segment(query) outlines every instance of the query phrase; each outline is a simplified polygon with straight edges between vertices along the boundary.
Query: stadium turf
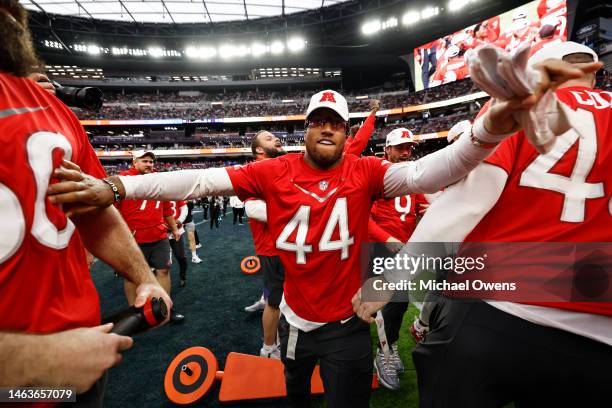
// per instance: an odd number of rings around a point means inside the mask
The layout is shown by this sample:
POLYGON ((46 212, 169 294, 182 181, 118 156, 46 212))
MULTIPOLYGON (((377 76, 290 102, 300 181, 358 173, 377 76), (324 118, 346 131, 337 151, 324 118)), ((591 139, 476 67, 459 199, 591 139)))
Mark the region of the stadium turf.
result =
MULTIPOLYGON (((197 265, 189 263, 187 286, 183 288, 178 287, 178 265, 173 265, 172 276, 173 280, 172 297, 178 310, 186 316, 184 323, 179 325, 168 325, 136 336, 133 348, 125 353, 122 364, 110 370, 105 399, 105 407, 160 407, 175 406, 166 397, 163 388, 165 370, 174 356, 188 347, 201 346, 209 348, 217 358, 222 369, 228 353, 232 351, 248 354, 258 354, 262 343, 261 313, 250 314, 242 310, 261 296, 261 277, 260 273, 250 276, 244 275, 240 269, 240 261, 246 256, 255 254, 248 225, 232 226, 231 210, 218 229, 210 230, 207 223, 197 226, 203 247, 197 251, 204 262, 197 265)), ((371 401, 371 407, 381 408, 392 407, 416 407, 418 403, 416 376, 410 355, 414 343, 407 330, 416 313, 416 309, 411 306, 405 318, 400 339, 400 351, 407 369, 401 377, 401 390, 393 393, 381 387, 374 392, 371 401)), ((124 295, 122 278, 116 278, 108 266, 98 261, 91 271, 99 292, 103 315, 108 315, 127 306, 124 295)), ((218 400, 218 382, 208 395, 198 402, 198 406, 217 407, 283 407, 287 406, 282 400, 246 401, 236 404, 221 404, 218 400)), ((316 397, 313 406, 325 407, 322 397, 316 397)), ((196 222, 202 222, 202 213, 196 213, 196 222)), ((376 339, 375 328, 372 324, 373 339, 376 339)))

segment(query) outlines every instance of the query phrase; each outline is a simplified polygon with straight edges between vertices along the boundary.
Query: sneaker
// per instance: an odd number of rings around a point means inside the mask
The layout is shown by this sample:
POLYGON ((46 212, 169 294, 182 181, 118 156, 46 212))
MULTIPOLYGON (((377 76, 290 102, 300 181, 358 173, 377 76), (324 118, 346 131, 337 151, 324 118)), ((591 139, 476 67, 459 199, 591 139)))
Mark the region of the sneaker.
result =
POLYGON ((403 373, 405 369, 402 361, 400 357, 397 344, 393 344, 392 346, 391 344, 391 354, 390 359, 391 357, 391 362, 394 366, 398 375, 403 373))
POLYGON ((398 375, 396 369, 391 360, 391 356, 386 356, 379 348, 374 359, 374 366, 376 370, 379 383, 383 385, 387 389, 395 391, 400 389, 400 384, 398 375))
POLYGON ((198 255, 193 255, 192 258, 191 262, 195 264, 198 264, 202 262, 202 259, 197 256, 198 255))
POLYGON ((202 246, 199 242, 198 244, 196 244, 195 248, 198 249, 202 248, 202 246))
POLYGON ((260 356, 262 357, 276 359, 280 360, 281 356, 280 348, 276 345, 268 346, 264 344, 260 351, 260 356))
POLYGON ((244 308, 245 311, 251 313, 264 310, 266 304, 264 299, 263 296, 260 299, 253 304, 244 308))
POLYGON ((185 316, 178 312, 177 311, 177 310, 173 308, 171 312, 170 321, 173 323, 182 323, 184 320, 185 316))
POLYGON ((422 342, 425 338, 428 332, 428 326, 423 324, 418 317, 417 317, 414 322, 410 327, 410 333, 417 343, 418 343, 422 342))

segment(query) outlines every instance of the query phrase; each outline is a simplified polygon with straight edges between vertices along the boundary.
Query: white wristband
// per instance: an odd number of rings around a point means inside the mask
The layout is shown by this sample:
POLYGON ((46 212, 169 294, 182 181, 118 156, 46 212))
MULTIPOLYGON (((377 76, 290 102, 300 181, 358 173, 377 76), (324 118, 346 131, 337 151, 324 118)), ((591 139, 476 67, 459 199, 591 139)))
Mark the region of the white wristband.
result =
POLYGON ((514 132, 503 134, 493 134, 486 130, 484 124, 484 120, 485 114, 476 120, 473 125, 472 132, 472 137, 483 143, 498 143, 511 136, 514 132))

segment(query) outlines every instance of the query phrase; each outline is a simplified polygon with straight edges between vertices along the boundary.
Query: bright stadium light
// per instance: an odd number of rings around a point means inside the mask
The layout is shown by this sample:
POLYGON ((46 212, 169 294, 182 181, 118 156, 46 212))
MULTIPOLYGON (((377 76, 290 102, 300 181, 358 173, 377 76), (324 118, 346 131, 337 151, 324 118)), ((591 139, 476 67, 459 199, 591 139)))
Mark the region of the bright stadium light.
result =
POLYGON ((282 42, 278 41, 274 41, 270 46, 270 52, 275 55, 281 54, 284 51, 285 47, 282 42))
POLYGON ((291 52, 298 52, 303 51, 306 45, 306 41, 303 38, 299 37, 293 37, 287 40, 287 49, 291 52))
POLYGON ((197 58, 198 56, 198 51, 195 47, 191 46, 190 46, 185 49, 185 55, 189 58, 197 58))
POLYGON ((402 19, 402 23, 407 26, 413 25, 420 21, 421 17, 420 13, 416 11, 412 10, 405 13, 402 19))
POLYGON ((393 17, 391 17, 382 23, 382 29, 384 30, 392 28, 397 27, 398 23, 398 22, 397 18, 393 17))
POLYGON ((147 51, 148 51, 149 56, 156 58, 159 58, 163 56, 164 54, 164 52, 162 48, 158 47, 149 47, 147 51))
POLYGON ((427 19, 439 14, 439 8, 437 7, 427 7, 421 11, 421 18, 423 19, 427 19))
POLYGON ((97 46, 92 44, 87 46, 87 52, 92 55, 99 55, 101 51, 100 47, 97 46))
POLYGON ((224 44, 226 45, 221 45, 218 50, 218 52, 219 56, 223 59, 227 59, 231 58, 235 56, 236 51, 234 46, 230 44, 224 44))
POLYGON ((267 53, 269 48, 265 45, 261 43, 253 43, 251 46, 251 55, 254 57, 258 57, 267 53))
POLYGON ((381 29, 381 24, 380 20, 373 20, 367 22, 363 24, 362 29, 362 33, 365 35, 372 35, 380 31, 381 29))

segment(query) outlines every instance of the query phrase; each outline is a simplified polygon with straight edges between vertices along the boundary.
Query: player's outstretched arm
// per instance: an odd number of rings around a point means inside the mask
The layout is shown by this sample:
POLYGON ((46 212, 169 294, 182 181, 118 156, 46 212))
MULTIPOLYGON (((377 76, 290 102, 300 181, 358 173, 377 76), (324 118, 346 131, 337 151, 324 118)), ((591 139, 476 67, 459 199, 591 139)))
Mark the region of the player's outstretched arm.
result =
POLYGON ((245 212, 248 217, 261 222, 267 222, 267 206, 265 201, 257 199, 252 199, 254 200, 249 200, 245 202, 245 212))
POLYGON ((109 333, 112 328, 112 323, 97 327, 76 329, 45 335, 24 334, 0 332, 0 386, 6 387, 27 386, 62 387, 75 387, 77 393, 85 392, 103 375, 106 370, 119 363, 122 358, 120 352, 129 349, 134 341, 129 337, 109 333))
POLYGON ((136 285, 136 292, 135 307, 142 307, 146 300, 153 297, 162 297, 169 309, 173 306, 169 296, 156 280, 143 255, 132 236, 124 220, 114 206, 110 206, 99 211, 71 217, 76 226, 86 248, 94 255, 109 265, 117 272, 136 285))
MULTIPOLYGON (((508 177, 504 170, 492 164, 482 163, 464 179, 446 189, 442 195, 432 203, 419 223, 405 246, 401 249, 400 254, 406 254, 417 258, 423 254, 437 256, 441 246, 428 244, 447 242, 451 243, 462 242, 471 231, 494 206, 502 193, 508 177)), ((383 273, 388 282, 399 282, 403 280, 411 280, 417 277, 421 271, 417 270, 412 273, 402 270, 389 269, 383 273)))
POLYGON ((63 181, 52 185, 48 189, 49 200, 56 204, 76 203, 80 205, 65 212, 70 215, 88 211, 93 208, 110 206, 117 199, 148 199, 164 201, 171 201, 186 200, 213 195, 235 195, 227 170, 223 168, 213 168, 202 170, 189 170, 124 177, 114 176, 107 179, 110 183, 90 176, 83 173, 73 163, 65 162, 54 173, 55 177, 59 178, 63 181), (112 186, 116 187, 115 193, 112 186))

